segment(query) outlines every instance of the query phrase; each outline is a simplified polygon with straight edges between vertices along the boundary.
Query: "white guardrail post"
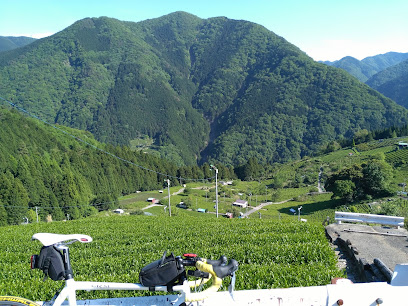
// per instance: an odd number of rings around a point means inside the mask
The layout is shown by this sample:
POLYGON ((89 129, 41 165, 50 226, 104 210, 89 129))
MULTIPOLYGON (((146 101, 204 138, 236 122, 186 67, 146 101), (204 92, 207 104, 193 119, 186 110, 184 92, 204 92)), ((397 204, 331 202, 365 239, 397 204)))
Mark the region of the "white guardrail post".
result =
POLYGON ((346 212, 335 212, 335 219, 339 225, 342 222, 352 222, 371 223, 385 225, 394 226, 399 228, 404 226, 404 217, 380 215, 370 214, 354 213, 346 212))

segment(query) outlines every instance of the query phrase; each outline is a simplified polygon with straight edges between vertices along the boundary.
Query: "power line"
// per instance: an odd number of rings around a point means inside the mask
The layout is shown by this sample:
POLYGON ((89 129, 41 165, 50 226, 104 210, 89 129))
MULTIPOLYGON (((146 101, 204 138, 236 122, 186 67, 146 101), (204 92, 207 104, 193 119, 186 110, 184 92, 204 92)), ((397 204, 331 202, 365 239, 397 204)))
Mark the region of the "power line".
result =
POLYGON ((52 209, 59 208, 63 209, 70 208, 80 208, 84 207, 86 208, 90 206, 94 206, 95 207, 113 203, 117 203, 115 201, 111 201, 111 202, 98 203, 92 204, 94 203, 80 205, 72 206, 43 206, 39 205, 33 206, 27 206, 9 205, 5 205, 2 207, 7 208, 25 208, 32 209, 36 207, 43 209, 52 209))
POLYGON ((159 175, 169 178, 173 178, 178 180, 191 181, 208 181, 216 177, 215 176, 205 179, 196 179, 179 177, 159 172, 155 170, 150 169, 134 163, 109 152, 98 147, 74 135, 69 133, 61 128, 45 120, 30 112, 10 101, 0 96, 0 100, 4 101, 14 108, 24 113, 33 118, 37 119, 45 124, 50 126, 59 131, 70 137, 75 139, 93 148, 94 149, 99 151, 112 157, 122 161, 123 162, 130 164, 146 171, 152 172, 159 175))

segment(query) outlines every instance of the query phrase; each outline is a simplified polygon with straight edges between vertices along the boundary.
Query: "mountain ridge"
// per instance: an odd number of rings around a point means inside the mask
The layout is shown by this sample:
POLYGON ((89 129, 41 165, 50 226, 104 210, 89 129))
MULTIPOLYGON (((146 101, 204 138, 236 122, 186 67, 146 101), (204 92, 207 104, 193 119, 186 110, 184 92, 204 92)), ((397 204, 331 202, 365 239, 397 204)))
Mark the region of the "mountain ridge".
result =
POLYGON ((262 162, 284 161, 312 154, 323 144, 340 137, 350 137, 361 128, 370 130, 406 123, 407 111, 365 85, 358 82, 343 71, 315 62, 297 47, 262 26, 250 22, 233 20, 223 17, 204 19, 182 12, 176 12, 162 17, 134 23, 106 17, 82 19, 61 32, 10 53, 0 55, 0 77, 4 81, 3 94, 6 98, 52 122, 91 131, 98 140, 115 144, 126 144, 143 141, 151 144, 147 151, 173 161, 180 165, 216 161, 232 165, 244 164, 251 156, 262 162))
POLYGON ((343 57, 342 59, 335 61, 322 61, 320 62, 334 67, 340 68, 348 72, 352 75, 359 79, 360 81, 365 82, 376 74, 392 66, 396 65, 405 60, 408 59, 408 53, 392 52, 386 52, 388 53, 367 57, 361 60, 361 61, 353 57, 349 56, 343 57))
POLYGON ((366 83, 371 87, 385 95, 406 108, 408 108, 408 59, 398 64, 390 67, 376 74, 369 79, 366 83))
POLYGON ((34 38, 22 36, 17 37, 11 36, 0 36, 0 52, 12 50, 26 45, 36 41, 36 39, 34 38))

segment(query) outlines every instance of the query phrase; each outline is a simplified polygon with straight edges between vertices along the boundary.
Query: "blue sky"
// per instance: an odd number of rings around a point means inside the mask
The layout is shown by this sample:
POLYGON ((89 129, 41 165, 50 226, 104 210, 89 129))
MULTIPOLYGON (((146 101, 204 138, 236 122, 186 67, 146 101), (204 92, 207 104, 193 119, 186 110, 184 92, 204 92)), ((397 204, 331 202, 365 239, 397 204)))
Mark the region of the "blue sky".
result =
POLYGON ((336 60, 348 55, 361 59, 366 57, 391 51, 408 52, 408 0, 402 0, 255 0, 235 0, 231 1, 219 0, 194 1, 174 0, 116 0, 112 1, 102 0, 13 0, 0 0, 0 36, 22 36, 43 37, 60 31, 81 18, 107 16, 126 21, 141 21, 146 19, 155 18, 177 11, 185 11, 202 18, 223 16, 233 19, 247 20, 260 24, 294 44, 316 60, 336 60))

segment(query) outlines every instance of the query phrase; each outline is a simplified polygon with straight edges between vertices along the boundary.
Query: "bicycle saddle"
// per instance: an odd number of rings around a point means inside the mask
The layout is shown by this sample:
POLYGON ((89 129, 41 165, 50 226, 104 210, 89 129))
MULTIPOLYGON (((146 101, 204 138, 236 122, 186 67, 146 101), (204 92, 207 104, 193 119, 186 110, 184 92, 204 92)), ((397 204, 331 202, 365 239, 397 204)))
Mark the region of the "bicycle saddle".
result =
POLYGON ((44 233, 37 233, 32 236, 32 240, 38 240, 45 246, 49 246, 55 244, 70 244, 76 241, 78 241, 82 243, 87 243, 92 241, 92 237, 88 236, 89 235, 75 234, 64 234, 44 233))

